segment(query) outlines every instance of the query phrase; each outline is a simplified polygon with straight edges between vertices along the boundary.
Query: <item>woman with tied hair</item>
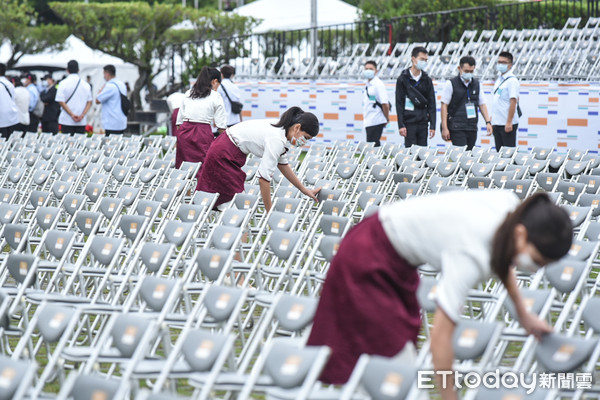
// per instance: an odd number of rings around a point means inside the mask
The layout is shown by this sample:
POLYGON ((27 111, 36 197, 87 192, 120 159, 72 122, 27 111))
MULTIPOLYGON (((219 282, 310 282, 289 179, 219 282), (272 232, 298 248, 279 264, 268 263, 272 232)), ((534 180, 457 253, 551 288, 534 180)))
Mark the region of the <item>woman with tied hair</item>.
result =
POLYGON ((211 126, 213 122, 221 133, 226 127, 227 118, 223 101, 217 90, 221 81, 221 73, 215 68, 203 67, 193 87, 186 92, 177 115, 177 138, 175 167, 179 168, 183 161, 196 162, 203 162, 214 138, 211 126))
MULTIPOLYGON (((546 194, 535 194, 521 203, 513 192, 494 190, 490 191, 460 191, 414 198, 381 207, 376 214, 365 219, 348 232, 331 264, 321 295, 308 345, 329 345, 333 352, 320 380, 327 383, 341 384, 347 381, 360 355, 364 353, 393 357, 399 354, 410 341, 415 345, 421 324, 420 309, 416 294, 419 283, 418 265, 429 264, 442 272, 436 291, 436 309, 431 336, 431 349, 435 370, 452 370, 453 355, 452 336, 470 289, 494 275, 500 279, 516 307, 520 322, 527 332, 538 337, 552 330, 545 322, 527 311, 518 289, 513 266, 530 273, 564 256, 571 246, 573 233, 572 224, 566 212, 551 202, 546 194)), ((451 386, 442 392, 444 400, 457 398, 451 386)))
POLYGON ((272 204, 271 199, 270 182, 277 167, 285 177, 304 194, 316 201, 316 195, 321 188, 309 189, 304 186, 289 166, 286 153, 291 146, 302 147, 319 132, 319 122, 316 116, 297 107, 292 107, 281 115, 279 121, 266 119, 259 119, 244 121, 228 128, 225 134, 219 135, 209 150, 199 175, 197 190, 219 194, 216 204, 220 209, 225 209, 227 203, 231 201, 236 193, 243 192, 246 175, 242 168, 245 164, 247 155, 251 154, 262 159, 257 171, 262 199, 266 209, 270 210, 272 204))

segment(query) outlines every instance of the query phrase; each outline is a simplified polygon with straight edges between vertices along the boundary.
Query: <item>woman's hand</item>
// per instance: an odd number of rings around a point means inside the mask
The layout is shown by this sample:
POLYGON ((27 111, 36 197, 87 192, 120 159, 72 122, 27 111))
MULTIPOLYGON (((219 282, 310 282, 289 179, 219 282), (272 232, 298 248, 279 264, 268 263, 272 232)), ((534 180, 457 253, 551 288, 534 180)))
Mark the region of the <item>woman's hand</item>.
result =
POLYGON ((543 320, 531 313, 527 312, 520 318, 520 322, 527 332, 529 334, 533 335, 539 340, 546 334, 550 333, 553 331, 546 321, 543 320))
POLYGON ((317 195, 321 190, 323 188, 321 187, 317 188, 311 189, 307 189, 305 195, 309 197, 315 201, 316 202, 318 202, 317 195))

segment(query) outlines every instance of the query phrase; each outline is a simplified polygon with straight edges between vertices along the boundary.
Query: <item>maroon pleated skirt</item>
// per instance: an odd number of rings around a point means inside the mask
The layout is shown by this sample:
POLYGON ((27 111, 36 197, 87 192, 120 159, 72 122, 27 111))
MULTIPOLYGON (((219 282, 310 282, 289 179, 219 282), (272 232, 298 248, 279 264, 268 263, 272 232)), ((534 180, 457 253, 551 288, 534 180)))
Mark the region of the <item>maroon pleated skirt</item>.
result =
POLYGON ((246 178, 246 174, 242 169, 246 162, 246 155, 234 144, 226 133, 223 133, 215 139, 208 152, 199 173, 198 182, 196 190, 212 193, 220 193, 215 206, 231 201, 236 193, 240 193, 244 191, 244 183, 246 178))
POLYGON ((175 108, 177 109, 174 109, 172 114, 171 117, 171 128, 172 136, 177 136, 178 132, 177 126, 176 121, 177 123, 177 117, 179 112, 179 108, 175 108))
POLYGON ((178 169, 183 161, 187 161, 196 163, 201 162, 203 163, 209 148, 214 141, 214 137, 211 126, 208 124, 189 122, 184 122, 179 128, 177 132, 176 160, 175 165, 178 169))
POLYGON ((416 296, 419 280, 417 269, 412 266, 398 254, 391 244, 376 214, 367 218, 349 231, 341 243, 338 252, 332 261, 324 284, 311 333, 308 341, 308 345, 328 345, 332 350, 332 354, 320 378, 322 382, 333 384, 343 384, 348 380, 360 355, 364 353, 392 357, 398 354, 408 341, 416 342, 421 323, 419 303, 416 296))

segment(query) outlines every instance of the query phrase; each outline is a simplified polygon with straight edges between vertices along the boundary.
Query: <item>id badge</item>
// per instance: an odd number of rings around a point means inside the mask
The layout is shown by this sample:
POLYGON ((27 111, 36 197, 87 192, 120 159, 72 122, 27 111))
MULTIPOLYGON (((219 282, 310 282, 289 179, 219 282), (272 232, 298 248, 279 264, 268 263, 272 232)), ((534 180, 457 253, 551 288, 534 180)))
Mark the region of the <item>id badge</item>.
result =
POLYGON ((467 118, 470 119, 476 118, 476 111, 475 107, 473 103, 468 103, 465 105, 466 109, 467 118))
POLYGON ((408 111, 414 111, 415 108, 413 102, 408 98, 406 98, 405 105, 405 110, 408 111))
POLYGON ((369 101, 371 101, 375 102, 377 100, 375 95, 369 95, 368 97, 369 101))

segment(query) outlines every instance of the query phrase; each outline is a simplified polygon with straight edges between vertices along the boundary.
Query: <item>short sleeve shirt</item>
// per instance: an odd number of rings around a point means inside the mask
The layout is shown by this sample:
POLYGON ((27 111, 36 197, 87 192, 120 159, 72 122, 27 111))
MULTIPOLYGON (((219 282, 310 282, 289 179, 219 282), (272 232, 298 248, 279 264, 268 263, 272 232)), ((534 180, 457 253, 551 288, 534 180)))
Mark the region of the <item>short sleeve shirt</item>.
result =
POLYGON ((262 119, 256 119, 241 122, 227 129, 227 133, 244 154, 252 154, 261 158, 257 173, 265 180, 270 181, 279 163, 280 164, 288 164, 287 152, 291 146, 285 135, 285 130, 282 128, 272 127, 278 120, 262 119))
POLYGON ((363 97, 363 124, 365 128, 368 127, 387 123, 387 121, 380 106, 376 106, 376 101, 383 105, 389 102, 386 88, 382 81, 377 76, 366 83, 366 88, 363 89, 364 92, 363 97))
MULTIPOLYGON (((508 114, 511 98, 519 99, 520 83, 511 70, 498 78, 495 84, 493 94, 493 101, 491 115, 493 125, 499 125, 504 126, 508 121, 508 114)), ((518 124, 519 121, 516 109, 512 120, 512 124, 518 124)))
MULTIPOLYGON (((89 84, 83 80, 76 74, 69 74, 66 78, 59 83, 56 96, 55 98, 56 102, 66 102, 71 111, 76 115, 83 113, 87 103, 92 101, 92 97, 91 88, 89 84)), ((58 122, 62 125, 73 126, 85 126, 87 123, 87 117, 85 117, 79 122, 75 122, 67 112, 63 109, 61 109, 58 122)))

